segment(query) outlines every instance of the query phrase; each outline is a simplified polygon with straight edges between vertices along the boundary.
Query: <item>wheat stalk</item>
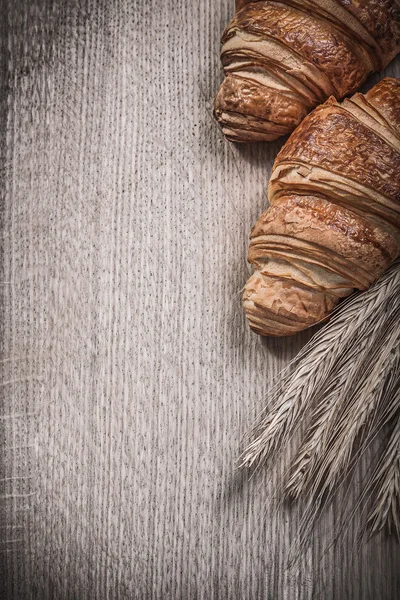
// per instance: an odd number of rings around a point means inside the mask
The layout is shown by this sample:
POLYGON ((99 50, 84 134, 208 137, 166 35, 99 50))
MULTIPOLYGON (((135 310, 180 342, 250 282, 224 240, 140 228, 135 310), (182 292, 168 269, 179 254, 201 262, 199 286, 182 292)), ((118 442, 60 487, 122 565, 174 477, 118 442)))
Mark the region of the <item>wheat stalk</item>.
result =
MULTIPOLYGON (((325 504, 385 424, 391 421, 398 408, 400 377, 400 261, 396 261, 381 279, 367 291, 353 296, 334 313, 329 323, 317 333, 296 357, 273 390, 268 407, 257 420, 250 433, 248 445, 241 458, 242 466, 260 465, 276 454, 277 449, 287 445, 292 435, 301 424, 308 424, 304 438, 294 459, 284 493, 295 499, 308 493, 310 500, 302 521, 304 538, 325 504)), ((383 488, 391 476, 398 484, 387 487, 394 493, 390 506, 395 508, 385 511, 388 503, 377 504, 377 511, 370 520, 375 530, 391 516, 397 530, 399 505, 398 480, 389 469, 379 471, 387 475, 385 479, 374 480, 374 485, 383 488), (397 506, 397 514, 392 514, 397 506)))
POLYGON ((289 493, 294 496, 293 480, 297 481, 296 497, 305 489, 315 487, 322 480, 320 491, 324 493, 334 489, 340 479, 344 478, 352 464, 352 457, 355 451, 354 446, 357 441, 362 451, 387 420, 382 418, 385 412, 393 413, 389 408, 395 399, 394 388, 398 382, 399 368, 400 330, 396 323, 387 327, 383 325, 377 338, 372 338, 373 343, 358 349, 358 356, 350 370, 344 369, 345 376, 337 376, 338 386, 331 392, 329 400, 319 407, 322 417, 318 415, 317 430, 312 422, 310 438, 302 448, 297 456, 294 471, 287 487, 289 493), (302 455, 310 457, 306 468, 302 455))

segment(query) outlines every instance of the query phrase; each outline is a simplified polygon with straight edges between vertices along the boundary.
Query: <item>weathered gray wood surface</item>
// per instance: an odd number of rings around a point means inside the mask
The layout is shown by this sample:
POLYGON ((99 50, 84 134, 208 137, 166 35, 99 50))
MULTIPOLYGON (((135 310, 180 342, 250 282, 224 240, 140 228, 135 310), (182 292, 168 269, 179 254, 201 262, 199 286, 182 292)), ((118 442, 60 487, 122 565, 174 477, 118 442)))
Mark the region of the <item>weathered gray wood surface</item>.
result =
MULTIPOLYGON (((1 599, 268 600, 380 600, 400 597, 398 547, 384 535, 355 551, 356 524, 344 536, 341 546, 329 547, 337 519, 337 505, 324 516, 308 552, 296 568, 288 568, 288 550, 296 534, 297 511, 274 513, 269 503, 276 486, 276 473, 265 471, 249 483, 234 475, 239 439, 262 406, 273 378, 309 336, 263 342, 248 331, 240 306, 240 290, 248 274, 246 257, 249 229, 266 204, 265 193, 271 165, 280 143, 237 148, 225 142, 212 119, 212 100, 221 79, 218 55, 220 34, 233 10, 233 0, 168 0, 160 1, 126 0, 2 0, 3 87, 1 93, 2 171, 2 372, 0 518, 1 599)), ((387 73, 400 75, 399 61, 387 68, 387 73)), ((356 499, 360 483, 356 476, 353 492, 356 499)))

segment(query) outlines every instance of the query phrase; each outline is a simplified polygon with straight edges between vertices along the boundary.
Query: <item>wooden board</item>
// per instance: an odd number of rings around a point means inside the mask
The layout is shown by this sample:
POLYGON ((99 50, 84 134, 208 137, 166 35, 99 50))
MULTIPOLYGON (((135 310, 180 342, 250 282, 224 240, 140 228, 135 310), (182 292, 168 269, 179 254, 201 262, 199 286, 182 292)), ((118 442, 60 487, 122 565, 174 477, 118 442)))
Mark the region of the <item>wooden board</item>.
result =
MULTIPOLYGON (((233 10, 233 0, 170 0, 147 2, 140 0, 3 0, 2 7, 2 223, 2 372, 0 518, 1 599, 270 600, 387 600, 400 597, 398 546, 384 535, 356 550, 357 517, 339 546, 330 546, 341 506, 333 505, 319 525, 309 548, 296 567, 289 567, 288 553, 297 531, 299 510, 272 511, 271 502, 279 473, 267 469, 249 483, 235 473, 238 442, 266 400, 273 378, 309 337, 309 333, 290 339, 264 341, 249 332, 241 309, 240 291, 250 271, 246 259, 249 230, 266 204, 266 184, 280 143, 236 147, 225 142, 212 117, 212 101, 220 83, 219 38, 233 10)), ((363 470, 356 474, 350 497, 356 501, 363 470)), ((398 59, 385 72, 400 76, 398 59)))

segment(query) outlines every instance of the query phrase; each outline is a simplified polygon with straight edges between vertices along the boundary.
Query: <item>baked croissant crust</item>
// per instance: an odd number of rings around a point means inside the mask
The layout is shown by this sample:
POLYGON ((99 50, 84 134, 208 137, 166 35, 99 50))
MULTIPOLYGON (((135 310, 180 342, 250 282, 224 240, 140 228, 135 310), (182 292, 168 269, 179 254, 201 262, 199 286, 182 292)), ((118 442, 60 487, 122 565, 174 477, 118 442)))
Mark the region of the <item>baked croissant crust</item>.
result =
POLYGON ((235 142, 269 141, 291 132, 312 109, 332 95, 339 99, 355 91, 364 81, 369 73, 382 70, 400 50, 400 5, 398 0, 283 0, 279 2, 238 0, 236 14, 225 30, 222 39, 221 58, 226 77, 216 97, 214 114, 227 138, 235 142))
POLYGON ((256 270, 245 285, 243 302, 250 327, 261 335, 278 336, 296 333, 326 318, 340 300, 355 291, 367 289, 400 254, 400 80, 385 78, 365 95, 358 93, 340 103, 332 97, 307 116, 280 151, 275 161, 268 189, 270 207, 262 214, 252 231, 248 259, 256 270))

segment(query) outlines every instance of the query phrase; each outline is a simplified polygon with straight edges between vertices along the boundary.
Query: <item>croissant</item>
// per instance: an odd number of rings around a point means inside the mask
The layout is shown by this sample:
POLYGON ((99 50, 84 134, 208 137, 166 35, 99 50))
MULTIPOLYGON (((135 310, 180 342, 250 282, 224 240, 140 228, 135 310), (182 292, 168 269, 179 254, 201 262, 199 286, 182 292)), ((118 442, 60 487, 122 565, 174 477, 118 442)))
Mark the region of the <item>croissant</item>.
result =
POLYGON ((261 216, 252 230, 248 259, 256 269, 244 287, 243 303, 250 327, 261 335, 280 336, 293 334, 325 319, 343 297, 349 296, 354 290, 363 290, 370 286, 400 254, 400 80, 386 77, 365 95, 358 93, 340 103, 332 97, 306 117, 282 148, 275 160, 268 189, 269 207, 261 216))
POLYGON ((370 72, 382 70, 400 50, 400 5, 398 0, 282 0, 278 2, 254 0, 236 0, 237 13, 223 34, 221 57, 226 77, 215 99, 214 114, 227 138, 235 142, 269 141, 291 132, 311 110, 332 95, 339 99, 356 91, 370 72))

